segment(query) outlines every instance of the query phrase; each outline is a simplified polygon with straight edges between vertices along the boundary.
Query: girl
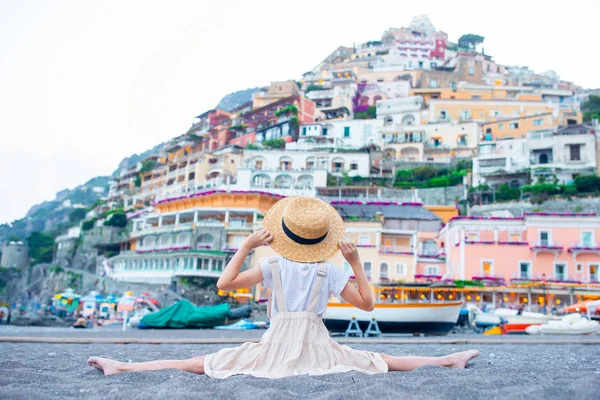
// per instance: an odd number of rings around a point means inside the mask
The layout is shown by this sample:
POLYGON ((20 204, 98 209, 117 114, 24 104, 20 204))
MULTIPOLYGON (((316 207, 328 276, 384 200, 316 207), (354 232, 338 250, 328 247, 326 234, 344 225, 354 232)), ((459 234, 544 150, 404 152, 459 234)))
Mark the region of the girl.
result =
POLYGON ((107 375, 124 372, 134 372, 165 369, 176 369, 221 378, 243 373, 257 377, 274 378, 304 374, 314 375, 344 372, 353 370, 371 374, 392 371, 409 371, 425 365, 464 368, 468 361, 480 354, 474 350, 438 357, 399 357, 365 351, 354 350, 347 346, 342 346, 330 338, 328 332, 321 319, 330 295, 340 296, 347 302, 362 310, 371 311, 374 307, 372 294, 355 245, 341 241, 346 237, 344 223, 335 209, 323 201, 308 197, 288 197, 277 202, 265 215, 264 228, 250 235, 233 257, 217 282, 218 289, 227 290, 246 288, 261 283, 270 289, 275 298, 268 302, 271 324, 259 343, 246 343, 239 347, 222 349, 216 353, 184 360, 167 360, 137 363, 126 363, 95 357, 89 359, 88 364, 101 370, 107 375), (260 261, 258 267, 239 273, 240 267, 252 249, 268 244, 281 256, 260 261), (355 275, 358 288, 348 282, 350 274, 326 261, 339 250, 350 265, 355 275))

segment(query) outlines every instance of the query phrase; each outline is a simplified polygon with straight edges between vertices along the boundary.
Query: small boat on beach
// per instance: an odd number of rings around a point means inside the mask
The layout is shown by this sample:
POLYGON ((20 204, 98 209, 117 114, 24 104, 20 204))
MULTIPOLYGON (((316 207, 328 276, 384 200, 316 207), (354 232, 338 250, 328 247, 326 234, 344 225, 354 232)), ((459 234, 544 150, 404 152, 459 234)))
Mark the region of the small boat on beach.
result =
POLYGON ((570 314, 563 317, 559 320, 548 321, 548 323, 536 326, 531 326, 526 329, 527 334, 544 334, 567 335, 582 335, 591 334, 600 331, 600 324, 596 321, 591 320, 584 318, 579 314, 570 314))
POLYGON ((553 319, 553 316, 537 313, 525 311, 519 315, 517 310, 502 308, 497 309, 492 312, 484 312, 473 304, 469 304, 467 308, 470 314, 470 319, 478 328, 487 328, 501 325, 502 323, 506 333, 524 333, 529 326, 543 324, 553 319))
POLYGON ((376 303, 374 310, 369 312, 361 310, 347 303, 329 303, 323 318, 326 327, 333 332, 344 332, 348 327, 350 321, 355 318, 363 331, 367 328, 371 320, 375 318, 381 331, 385 334, 390 333, 419 334, 447 334, 453 329, 457 322, 462 302, 446 302, 444 303, 376 303))

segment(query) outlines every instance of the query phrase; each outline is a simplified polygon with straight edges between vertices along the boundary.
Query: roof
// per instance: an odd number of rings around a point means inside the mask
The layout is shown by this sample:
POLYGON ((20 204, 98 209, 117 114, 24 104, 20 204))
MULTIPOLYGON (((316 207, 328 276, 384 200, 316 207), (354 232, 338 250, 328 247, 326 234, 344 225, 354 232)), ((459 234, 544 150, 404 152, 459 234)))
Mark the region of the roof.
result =
POLYGON ((594 130, 592 126, 587 124, 576 124, 574 125, 570 125, 559 127, 556 133, 558 135, 562 135, 583 134, 593 134, 594 130))
POLYGON ((432 212, 420 206, 414 205, 398 205, 380 202, 363 204, 335 204, 335 201, 332 205, 340 214, 343 218, 352 217, 359 217, 371 219, 375 218, 377 213, 382 213, 386 219, 426 220, 429 221, 441 221, 441 218, 432 212))

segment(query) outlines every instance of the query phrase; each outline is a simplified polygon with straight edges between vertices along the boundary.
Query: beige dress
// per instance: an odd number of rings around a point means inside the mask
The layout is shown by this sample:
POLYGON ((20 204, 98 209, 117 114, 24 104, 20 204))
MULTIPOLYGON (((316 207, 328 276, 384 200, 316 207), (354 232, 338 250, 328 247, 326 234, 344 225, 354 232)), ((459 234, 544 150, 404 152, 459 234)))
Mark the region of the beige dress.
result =
POLYGON ((323 282, 326 275, 326 265, 321 262, 310 297, 308 311, 300 312, 288 312, 284 299, 277 259, 272 257, 269 262, 273 278, 273 290, 279 311, 271 320, 271 324, 259 343, 246 343, 236 348, 226 348, 205 357, 205 374, 214 378, 226 378, 233 375, 242 374, 265 378, 279 378, 296 375, 318 375, 351 371, 358 371, 369 374, 388 372, 388 366, 379 354, 366 351, 354 350, 347 346, 342 346, 330 338, 328 331, 316 312, 323 282))

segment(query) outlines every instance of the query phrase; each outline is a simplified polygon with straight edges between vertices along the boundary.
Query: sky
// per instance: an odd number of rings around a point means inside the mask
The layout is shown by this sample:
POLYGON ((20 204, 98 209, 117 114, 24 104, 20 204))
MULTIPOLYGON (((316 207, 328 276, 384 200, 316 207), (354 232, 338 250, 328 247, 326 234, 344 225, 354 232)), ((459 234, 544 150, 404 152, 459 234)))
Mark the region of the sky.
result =
POLYGON ((272 81, 301 78, 302 73, 312 69, 338 46, 380 39, 386 28, 408 26, 413 16, 427 14, 436 28, 447 32, 452 42, 468 32, 485 36, 485 51, 501 64, 527 66, 539 72, 554 70, 565 80, 573 81, 587 88, 600 88, 600 78, 594 56, 593 37, 600 37, 600 27, 596 19, 600 9, 599 1, 505 1, 488 5, 481 1, 304 1, 292 3, 278 1, 88 0, 0 0, 0 180, 3 194, 0 198, 0 224, 23 217, 32 205, 54 198, 57 191, 79 185, 96 176, 111 174, 125 156, 144 151, 187 130, 195 116, 215 106, 223 96, 236 90, 265 85, 272 81))

